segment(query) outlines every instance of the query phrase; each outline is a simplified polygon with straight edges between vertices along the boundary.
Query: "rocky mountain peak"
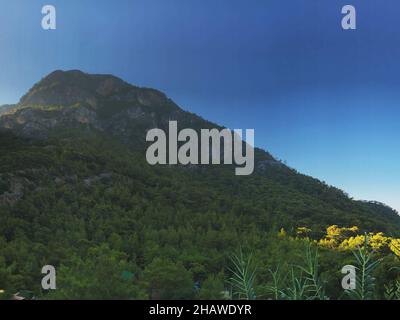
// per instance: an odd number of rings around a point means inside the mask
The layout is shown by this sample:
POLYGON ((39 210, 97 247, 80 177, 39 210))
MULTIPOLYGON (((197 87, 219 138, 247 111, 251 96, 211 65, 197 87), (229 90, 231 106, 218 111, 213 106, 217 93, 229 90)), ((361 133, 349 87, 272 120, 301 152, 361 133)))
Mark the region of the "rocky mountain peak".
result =
POLYGON ((130 91, 134 91, 139 88, 130 85, 117 77, 109 75, 96 75, 88 74, 78 70, 64 71, 58 70, 51 73, 32 87, 27 94, 22 97, 19 104, 27 106, 33 106, 37 105, 44 106, 54 105, 63 106, 73 105, 77 103, 85 102, 91 105, 95 106, 98 100, 102 98, 114 96, 130 91))
POLYGON ((38 138, 47 137, 51 130, 59 128, 74 128, 84 126, 126 138, 145 132, 145 128, 149 128, 164 124, 170 119, 185 118, 193 119, 191 115, 185 113, 171 100, 164 94, 158 90, 134 86, 112 75, 88 74, 78 70, 64 71, 57 70, 49 74, 33 86, 21 99, 11 112, 5 113, 10 108, 4 108, 4 112, 0 117, 0 130, 9 130, 18 135, 31 138, 38 138))

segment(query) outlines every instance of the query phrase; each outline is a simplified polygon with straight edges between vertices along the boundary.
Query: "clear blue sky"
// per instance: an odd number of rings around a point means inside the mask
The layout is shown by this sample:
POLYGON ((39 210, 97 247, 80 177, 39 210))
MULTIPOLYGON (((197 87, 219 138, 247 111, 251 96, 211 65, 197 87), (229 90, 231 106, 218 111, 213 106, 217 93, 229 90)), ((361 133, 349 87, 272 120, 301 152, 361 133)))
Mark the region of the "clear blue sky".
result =
POLYGON ((380 200, 400 210, 400 4, 398 0, 259 0, 72 0, 66 1, 2 0, 0 14, 0 104, 16 102, 36 81, 55 69, 81 69, 86 72, 115 74, 134 84, 152 87, 162 90, 184 108, 211 120, 232 128, 254 128, 256 132, 256 144, 300 171, 318 178, 343 189, 357 199, 380 200), (51 3, 57 7, 58 29, 50 32, 41 30, 41 6, 51 3), (358 31, 342 31, 340 23, 342 6, 346 4, 353 4, 357 10, 358 31))

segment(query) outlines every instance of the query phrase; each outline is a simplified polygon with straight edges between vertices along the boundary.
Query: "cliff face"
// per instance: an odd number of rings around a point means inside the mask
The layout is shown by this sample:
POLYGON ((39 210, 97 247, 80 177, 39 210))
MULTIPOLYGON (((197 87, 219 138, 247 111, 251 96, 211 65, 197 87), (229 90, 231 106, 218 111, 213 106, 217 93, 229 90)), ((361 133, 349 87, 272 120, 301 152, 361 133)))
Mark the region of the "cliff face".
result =
POLYGON ((68 106, 78 103, 86 103, 95 107, 101 98, 109 97, 113 97, 117 99, 122 97, 126 100, 131 100, 128 93, 132 93, 136 88, 115 77, 107 75, 90 75, 76 70, 71 71, 56 71, 50 74, 34 85, 30 91, 20 99, 20 105, 37 105, 41 106, 56 105, 68 106))
MULTIPOLYGON (((103 131, 126 138, 139 128, 143 129, 164 126, 169 119, 183 119, 188 115, 163 94, 157 90, 135 87, 111 75, 94 75, 86 74, 80 71, 55 71, 33 86, 31 90, 21 98, 20 102, 14 107, 13 112, 3 115, 0 119, 0 129, 10 130, 20 136, 32 138, 46 138, 51 130, 58 128, 76 128, 84 126, 88 128, 103 131)), ((199 117, 193 116, 196 121, 202 121, 199 117)))

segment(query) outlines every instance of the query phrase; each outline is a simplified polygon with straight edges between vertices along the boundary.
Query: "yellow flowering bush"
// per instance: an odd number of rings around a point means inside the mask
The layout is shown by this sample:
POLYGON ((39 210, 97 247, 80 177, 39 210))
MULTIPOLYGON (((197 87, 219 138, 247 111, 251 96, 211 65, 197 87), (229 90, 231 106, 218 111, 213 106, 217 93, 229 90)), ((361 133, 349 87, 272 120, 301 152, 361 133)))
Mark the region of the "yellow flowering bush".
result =
POLYGON ((306 227, 298 227, 296 231, 297 235, 303 235, 307 234, 311 232, 311 229, 310 229, 306 227))
POLYGON ((319 245, 326 248, 335 249, 337 247, 337 243, 338 244, 336 239, 331 239, 323 238, 318 241, 318 245, 319 245))
POLYGON ((389 247, 392 252, 396 255, 400 257, 400 239, 396 239, 392 238, 390 240, 389 247))
POLYGON ((352 232, 354 232, 354 233, 359 231, 359 228, 357 226, 353 226, 353 227, 346 229, 352 232))
POLYGON ((339 249, 346 250, 354 250, 363 246, 365 242, 365 236, 360 235, 356 235, 358 236, 347 238, 349 239, 344 239, 340 245, 339 244, 339 249))
MULTIPOLYGON (((382 249, 388 245, 390 240, 390 238, 389 237, 385 237, 383 233, 381 232, 375 234, 373 233, 369 233, 368 238, 368 244, 374 251, 378 251, 382 249)), ((343 240, 339 247, 339 249, 346 250, 353 250, 355 249, 363 246, 365 242, 365 235, 356 235, 358 236, 348 238, 343 240)))
POLYGON ((337 225, 331 225, 333 226, 329 226, 326 230, 326 238, 329 239, 338 239, 341 235, 342 231, 341 227, 340 229, 337 225))
MULTIPOLYGON (((331 225, 326 230, 326 234, 322 239, 316 240, 310 240, 307 235, 312 230, 306 227, 297 227, 296 232, 297 236, 303 236, 304 240, 308 241, 312 241, 319 245, 319 246, 327 248, 347 251, 348 250, 354 250, 358 248, 363 247, 366 241, 366 237, 368 237, 368 247, 374 251, 379 252, 387 251, 389 250, 399 257, 400 257, 400 239, 385 236, 383 232, 374 233, 370 233, 367 235, 359 235, 355 234, 360 230, 356 225, 348 228, 344 227, 340 227, 337 225, 331 225)), ((286 236, 286 231, 282 228, 279 234, 280 238, 286 236)))
POLYGON ((369 239, 369 244, 373 250, 379 251, 381 249, 385 247, 389 244, 390 240, 390 238, 389 237, 385 237, 383 233, 381 232, 375 234, 371 233, 370 232, 369 239))
POLYGON ((278 234, 279 237, 282 238, 286 236, 286 232, 284 228, 281 228, 278 234))
POLYGON ((333 226, 329 226, 326 230, 326 238, 329 239, 343 240, 345 238, 350 234, 348 233, 354 233, 358 231, 359 230, 358 227, 354 226, 350 228, 344 228, 346 227, 341 228, 336 225, 331 225, 333 226))

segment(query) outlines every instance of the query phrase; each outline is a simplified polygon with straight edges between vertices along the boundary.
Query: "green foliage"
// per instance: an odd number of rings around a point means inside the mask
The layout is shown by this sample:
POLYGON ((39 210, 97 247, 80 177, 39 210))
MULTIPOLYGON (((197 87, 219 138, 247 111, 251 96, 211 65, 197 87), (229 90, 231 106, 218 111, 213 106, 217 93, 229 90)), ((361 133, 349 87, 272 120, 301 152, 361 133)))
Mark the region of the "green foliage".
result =
POLYGON ((233 294, 234 298, 242 299, 247 300, 252 300, 256 299, 256 295, 254 287, 255 280, 257 273, 257 265, 254 264, 252 255, 245 256, 243 253, 242 248, 238 254, 233 255, 231 258, 232 266, 229 270, 232 275, 229 280, 233 290, 233 294))
POLYGON ((272 278, 272 285, 267 286, 268 293, 272 293, 273 299, 296 300, 326 300, 324 285, 321 279, 319 267, 319 258, 318 249, 313 247, 310 243, 305 247, 305 256, 303 264, 296 264, 291 267, 289 279, 283 275, 278 268, 274 271, 270 271, 272 278))
MULTIPOLYGON (((246 298, 245 292, 260 292, 259 297, 265 297, 277 300, 326 300, 331 299, 325 294, 328 287, 328 281, 322 279, 320 265, 321 256, 316 248, 309 243, 305 248, 303 264, 293 264, 288 271, 282 271, 281 267, 277 267, 274 271, 268 268, 270 279, 268 283, 260 283, 260 275, 257 270, 248 266, 254 266, 257 262, 247 258, 242 254, 233 256, 234 265, 237 270, 234 274, 234 288, 233 293, 243 298, 246 298), (241 274, 247 275, 247 270, 251 270, 248 282, 245 276, 238 276, 241 274)), ((384 258, 375 258, 374 254, 363 248, 367 248, 367 239, 364 247, 353 253, 356 261, 356 289, 352 290, 346 290, 345 292, 351 299, 362 300, 371 299, 375 297, 390 300, 397 300, 400 296, 400 280, 396 280, 384 285, 384 295, 378 296, 379 292, 376 288, 373 273, 377 269, 384 258)), ((335 299, 340 298, 341 294, 336 294, 335 299)), ((233 283, 231 278, 228 283, 233 283)), ((336 284, 337 283, 339 279, 335 279, 336 284)), ((255 298, 254 294, 251 298, 255 298)))
POLYGON ((366 235, 365 240, 365 244, 356 251, 353 252, 356 262, 356 288, 353 290, 347 290, 346 292, 351 299, 358 300, 369 300, 374 298, 375 284, 375 279, 373 276, 373 272, 378 266, 382 260, 380 259, 374 260, 374 256, 373 252, 369 251, 368 246, 368 238, 366 235))
POLYGON ((296 276, 294 269, 292 269, 290 274, 290 278, 288 282, 287 287, 281 291, 281 298, 284 300, 308 300, 307 289, 307 281, 304 277, 300 277, 296 276))
POLYGON ((174 263, 167 259, 156 258, 144 269, 142 284, 150 298, 159 299, 183 300, 184 299, 193 299, 195 294, 194 283, 190 272, 186 270, 181 263, 174 263))
POLYGON ((138 271, 136 266, 128 263, 126 260, 127 257, 120 253, 109 249, 107 246, 103 245, 98 248, 90 248, 83 259, 77 256, 70 257, 67 263, 60 266, 57 275, 57 285, 58 289, 44 296, 48 299, 105 299, 109 300, 118 299, 137 299, 145 297, 144 293, 139 290, 133 279, 131 280, 124 278, 123 274, 124 270, 138 271))
POLYGON ((319 271, 319 257, 317 248, 313 250, 311 243, 307 248, 305 258, 306 262, 304 267, 299 265, 299 267, 303 272, 305 277, 304 282, 306 286, 306 293, 309 300, 316 300, 314 299, 322 300, 326 299, 323 286, 321 282, 319 271))
POLYGON ((395 281, 390 283, 391 284, 385 285, 385 299, 388 300, 400 300, 400 281, 398 280, 395 281))
MULTIPOLYGON (((395 231, 399 226, 387 213, 377 216, 363 204, 352 201, 339 192, 300 175, 286 168, 272 167, 262 175, 257 174, 247 177, 236 177, 230 167, 150 167, 140 152, 111 136, 77 130, 59 130, 46 141, 27 141, 8 134, 0 133, 0 288, 12 293, 25 289, 33 291, 38 298, 58 299, 62 298, 75 299, 108 298, 135 299, 162 296, 167 299, 200 297, 214 299, 224 290, 222 273, 230 266, 237 270, 243 284, 235 289, 244 298, 282 298, 281 291, 291 286, 297 298, 304 280, 296 281, 292 278, 292 265, 302 265, 308 272, 295 267, 294 278, 308 277, 307 286, 313 285, 313 293, 304 290, 306 297, 321 296, 314 275, 319 274, 330 281, 325 287, 327 297, 339 297, 341 293, 337 285, 340 278, 340 269, 350 258, 344 254, 323 250, 318 254, 319 264, 303 264, 305 242, 276 238, 276 234, 281 227, 293 234, 295 226, 304 225, 320 230, 333 223, 345 225, 358 225, 366 230, 395 231), (58 288, 56 292, 46 293, 41 290, 41 267, 50 263, 57 268, 58 288), (227 257, 241 245, 252 250, 252 261, 257 261, 257 277, 251 275, 254 269, 243 270, 248 256, 236 257, 236 267, 227 261, 227 257), (268 269, 279 264, 281 279, 275 284, 268 269), (131 283, 119 275, 126 270, 134 274, 131 283), (199 280, 201 288, 197 294, 193 286, 199 280), (244 284, 243 280, 253 282, 254 290, 244 284), (151 284, 162 283, 154 291, 151 284)), ((396 279, 396 274, 383 272, 378 268, 384 284, 396 279)), ((383 289, 378 294, 383 297, 383 289)))
POLYGON ((285 280, 285 278, 281 273, 278 266, 274 271, 270 269, 268 270, 270 273, 272 277, 272 284, 266 286, 266 289, 267 295, 270 294, 272 295, 272 299, 277 300, 281 299, 282 297, 282 293, 281 291, 282 285, 285 280))
POLYGON ((219 300, 223 298, 224 290, 225 292, 223 275, 221 274, 217 274, 219 275, 212 275, 209 277, 202 283, 201 288, 197 297, 198 299, 205 300, 219 300))

